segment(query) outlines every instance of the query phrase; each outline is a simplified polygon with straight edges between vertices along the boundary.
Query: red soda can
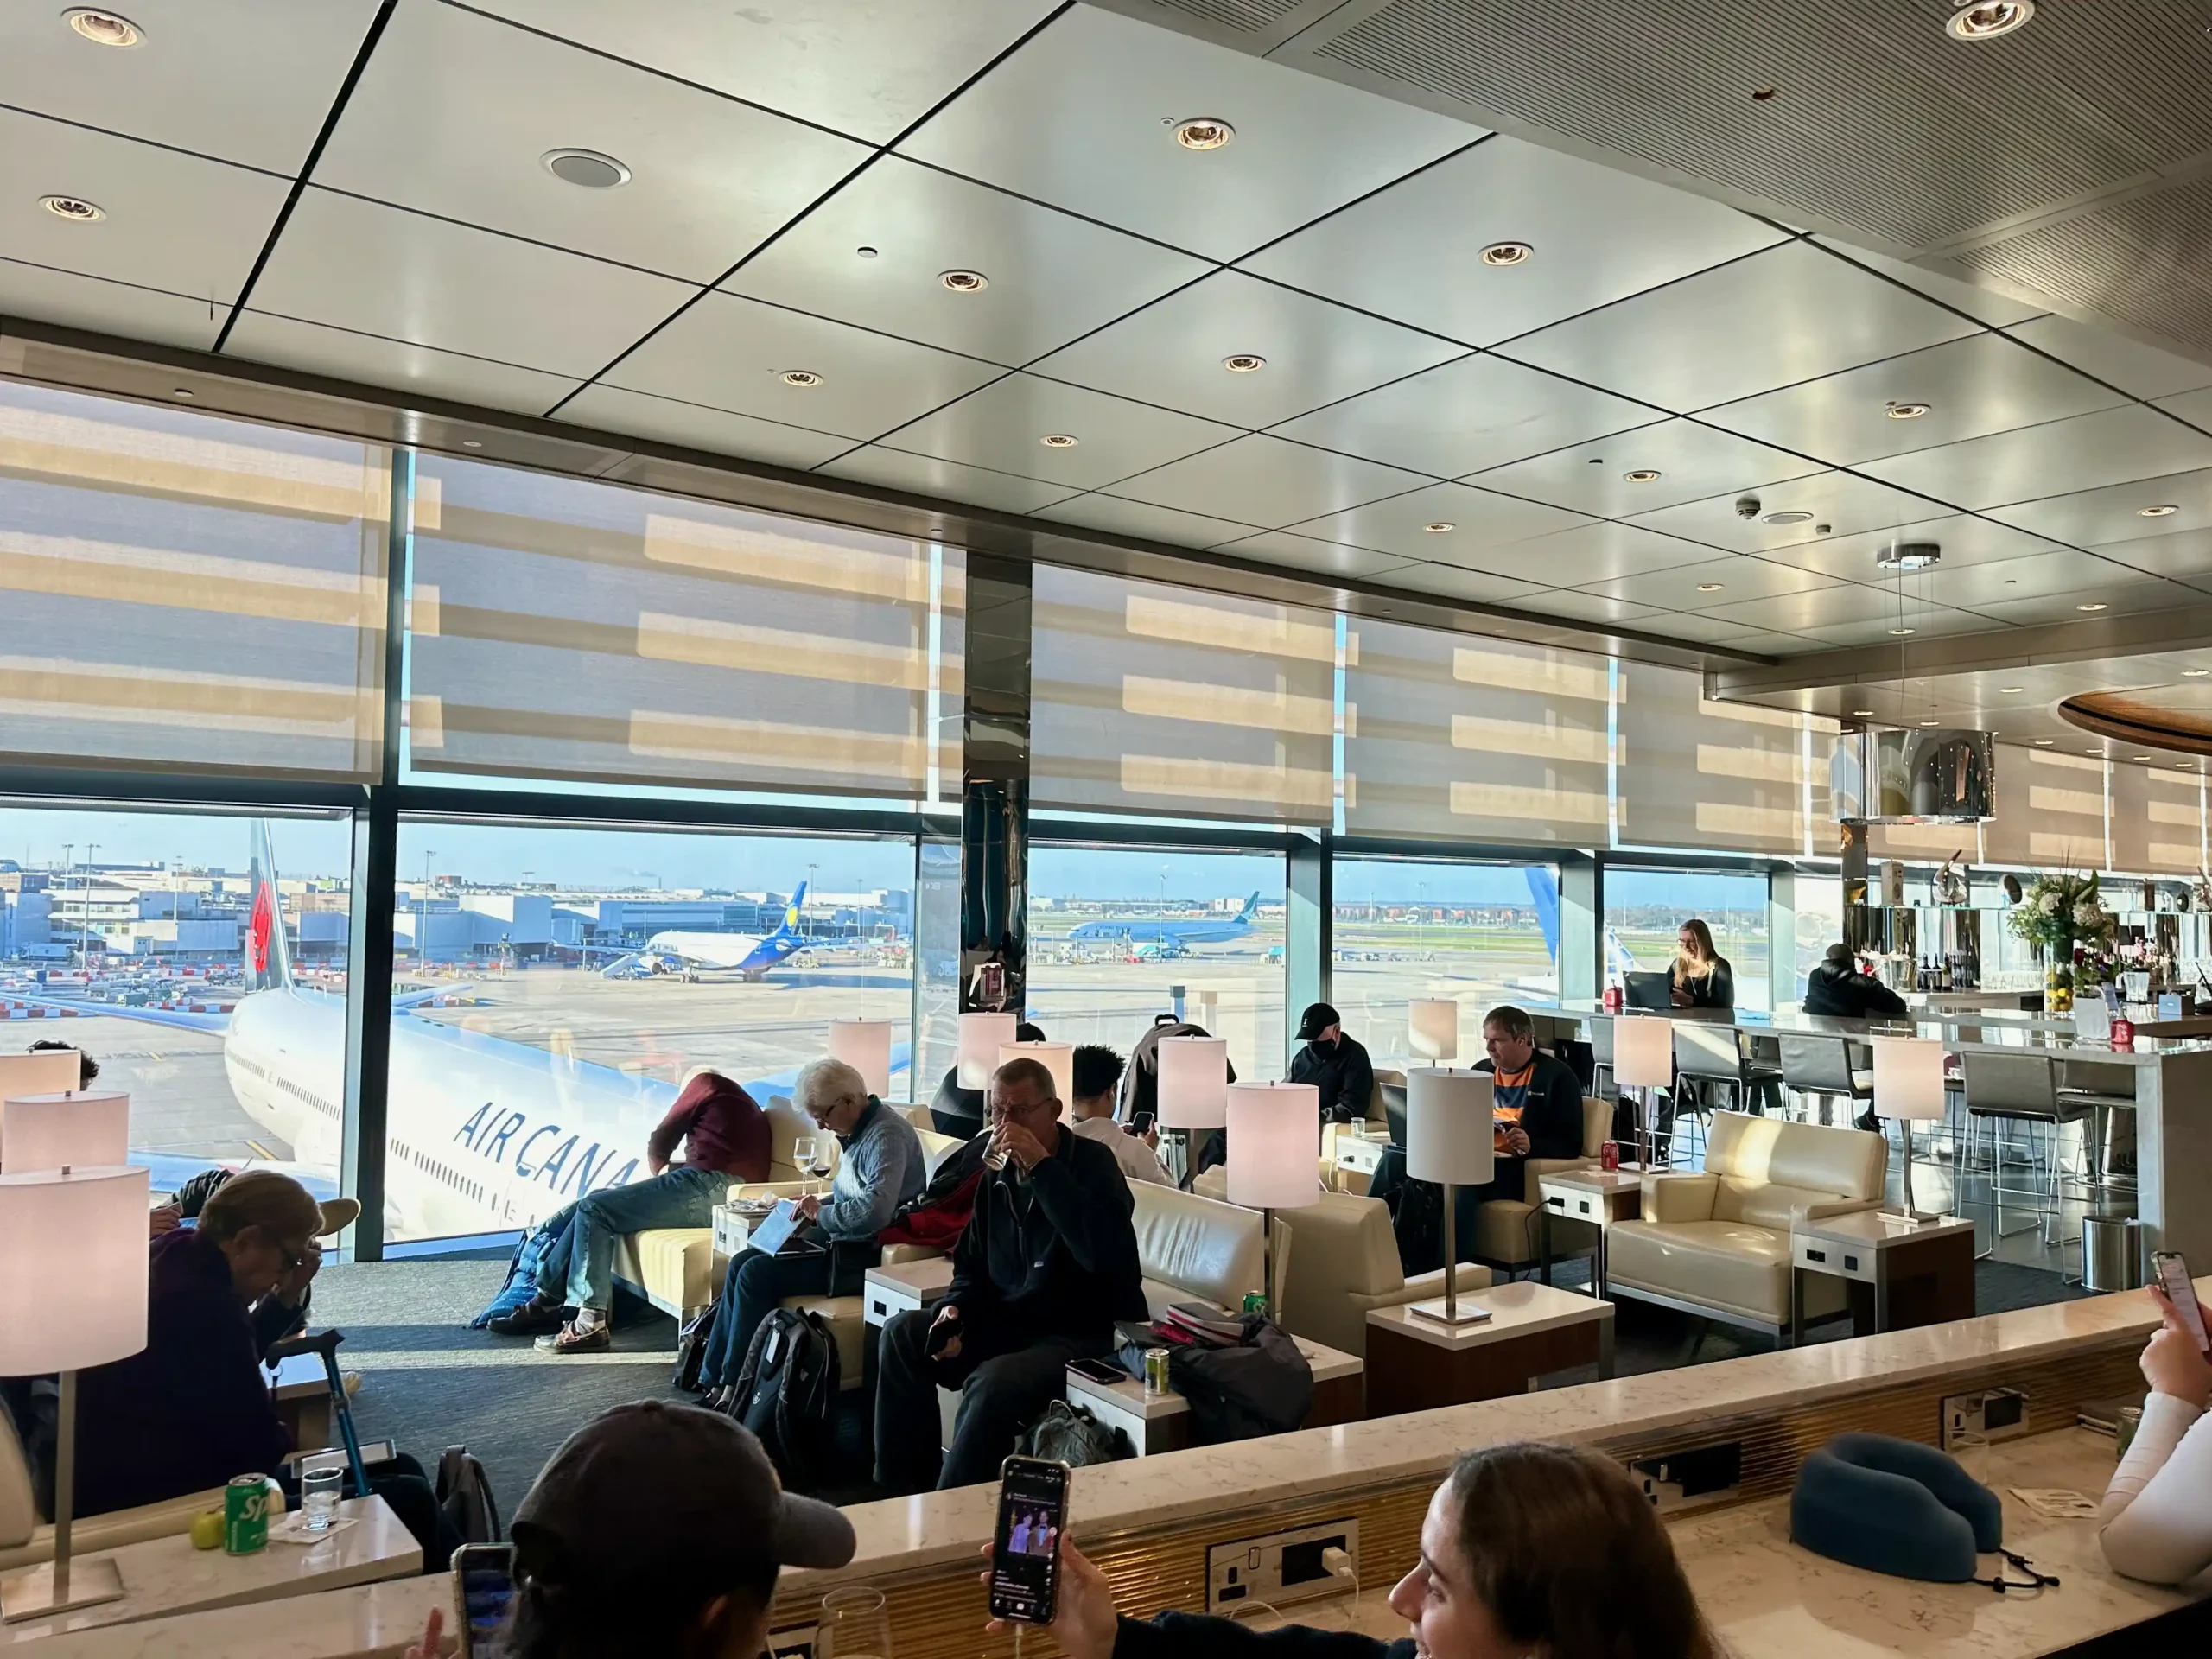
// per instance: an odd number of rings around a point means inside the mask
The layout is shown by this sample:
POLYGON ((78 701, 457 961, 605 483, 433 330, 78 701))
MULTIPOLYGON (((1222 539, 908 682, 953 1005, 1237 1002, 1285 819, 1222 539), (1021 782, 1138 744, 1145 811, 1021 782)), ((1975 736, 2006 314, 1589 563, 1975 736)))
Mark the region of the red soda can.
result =
POLYGON ((1619 1149, 1618 1141, 1609 1140, 1601 1143, 1599 1158, 1601 1169, 1607 1172, 1618 1171, 1619 1162, 1619 1149))

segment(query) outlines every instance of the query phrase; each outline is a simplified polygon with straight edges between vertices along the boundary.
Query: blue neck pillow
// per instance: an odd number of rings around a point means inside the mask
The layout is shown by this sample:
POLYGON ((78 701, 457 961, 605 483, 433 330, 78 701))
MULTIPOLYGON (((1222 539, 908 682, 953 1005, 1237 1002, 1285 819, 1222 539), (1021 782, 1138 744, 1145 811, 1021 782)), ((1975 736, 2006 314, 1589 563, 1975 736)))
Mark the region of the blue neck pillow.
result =
POLYGON ((1791 1500, 1791 1541, 1825 1557, 1891 1576, 1937 1582, 1964 1582, 1976 1578, 1977 1554, 1998 1550, 2002 1540, 2002 1510, 1996 1494, 1971 1478, 1951 1456, 1932 1446, 1881 1434, 1843 1433, 1803 1460, 1791 1500))

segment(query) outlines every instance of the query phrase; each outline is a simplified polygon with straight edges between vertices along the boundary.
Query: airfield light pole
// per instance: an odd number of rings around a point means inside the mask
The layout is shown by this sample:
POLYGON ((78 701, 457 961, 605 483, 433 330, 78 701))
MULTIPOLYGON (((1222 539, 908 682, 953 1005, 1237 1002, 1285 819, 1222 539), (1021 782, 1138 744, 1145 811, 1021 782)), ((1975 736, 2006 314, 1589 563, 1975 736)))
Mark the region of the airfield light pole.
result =
POLYGON ((1424 882, 1418 885, 1417 932, 1417 954, 1426 958, 1425 936, 1428 884, 1424 882))
POLYGON ((424 855, 424 871, 422 891, 418 897, 418 915, 416 936, 418 970, 427 974, 427 909, 432 861, 437 855, 435 849, 428 849, 424 855))
MULTIPOLYGON (((80 896, 80 931, 79 957, 80 963, 89 963, 89 929, 90 889, 87 884, 80 896)), ((98 850, 99 843, 88 842, 86 845, 87 877, 94 863, 93 855, 98 850)))

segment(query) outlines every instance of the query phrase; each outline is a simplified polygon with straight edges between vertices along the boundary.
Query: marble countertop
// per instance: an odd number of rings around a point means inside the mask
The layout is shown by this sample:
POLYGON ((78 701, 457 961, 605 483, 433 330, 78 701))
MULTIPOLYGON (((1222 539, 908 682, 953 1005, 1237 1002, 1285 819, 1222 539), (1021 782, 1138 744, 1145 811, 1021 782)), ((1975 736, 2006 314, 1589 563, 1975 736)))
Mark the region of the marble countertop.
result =
POLYGON ((453 1593, 450 1580, 442 1574, 404 1579, 289 1599, 278 1616, 267 1605, 240 1606, 57 1636, 39 1646, 36 1659, 355 1659, 356 1655, 393 1659, 421 1637, 429 1612, 435 1605, 450 1611, 453 1593))

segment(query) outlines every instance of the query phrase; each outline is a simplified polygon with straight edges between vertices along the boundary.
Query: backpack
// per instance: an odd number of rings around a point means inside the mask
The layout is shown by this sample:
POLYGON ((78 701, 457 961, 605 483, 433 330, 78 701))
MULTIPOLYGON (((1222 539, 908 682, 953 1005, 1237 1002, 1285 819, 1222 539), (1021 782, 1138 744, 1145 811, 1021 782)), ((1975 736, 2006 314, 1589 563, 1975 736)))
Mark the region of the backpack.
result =
POLYGON ((1065 1399, 1052 1401, 1040 1418, 1023 1437, 1017 1449, 1020 1455, 1077 1467, 1128 1459, 1135 1455, 1121 1428, 1108 1429, 1087 1409, 1071 1405, 1065 1399))
POLYGON ((465 1544, 500 1542, 504 1531, 499 1512, 482 1463, 461 1445, 447 1447, 440 1459, 435 1491, 440 1512, 465 1544))
POLYGON ((1243 1315, 1244 1342, 1232 1347, 1192 1347, 1171 1351, 1169 1364, 1172 1384, 1189 1402, 1194 1443, 1207 1445, 1283 1433, 1298 1428, 1312 1408, 1315 1388, 1311 1364, 1292 1338, 1272 1322, 1257 1315, 1243 1315))
POLYGON ((706 1391, 701 1378, 708 1346, 718 1321, 720 1300, 709 1304, 682 1327, 679 1336, 672 1384, 678 1389, 695 1394, 706 1391))
POLYGON ((840 1356, 826 1325, 818 1315, 797 1309, 777 1308, 756 1329, 735 1385, 729 1414, 758 1438, 787 1487, 804 1491, 818 1487, 830 1447, 834 1409, 840 1390, 840 1356))

